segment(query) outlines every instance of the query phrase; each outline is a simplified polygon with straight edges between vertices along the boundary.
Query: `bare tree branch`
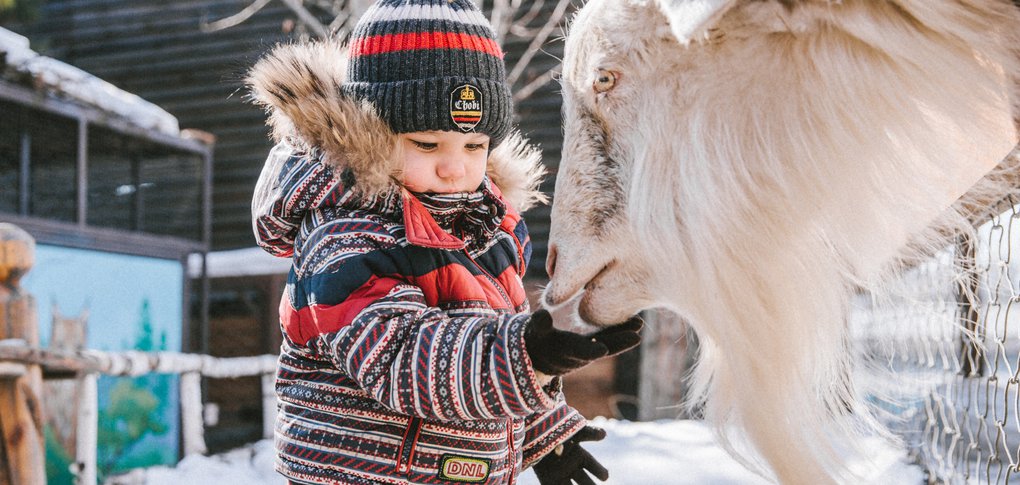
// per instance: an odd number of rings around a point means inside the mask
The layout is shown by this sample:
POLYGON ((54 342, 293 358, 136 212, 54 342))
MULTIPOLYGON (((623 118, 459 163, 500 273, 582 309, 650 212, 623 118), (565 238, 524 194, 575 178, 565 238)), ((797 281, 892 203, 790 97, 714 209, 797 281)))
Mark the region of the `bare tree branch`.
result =
POLYGON ((349 13, 341 10, 339 14, 330 23, 328 27, 329 32, 333 33, 340 32, 348 22, 353 16, 349 13))
POLYGON ((536 54, 540 51, 541 46, 547 41, 549 37, 559 26, 561 20, 570 4, 570 0, 560 0, 555 9, 546 23, 532 41, 522 56, 517 62, 508 76, 507 81, 511 86, 515 84, 536 54))
POLYGON ((300 21, 306 25, 320 38, 325 38, 329 36, 329 30, 313 15, 303 6, 303 0, 280 0, 286 5, 295 13, 296 13, 300 21))
POLYGON ((226 29, 237 25, 244 22, 267 5, 272 0, 255 0, 254 2, 237 13, 228 17, 212 22, 206 22, 203 20, 200 24, 200 31, 208 33, 226 29))
MULTIPOLYGON (((498 43, 502 44, 505 39, 510 27, 513 15, 509 0, 492 0, 492 7, 490 11, 489 20, 498 43)), ((474 0, 480 10, 484 10, 484 0, 474 0)))
POLYGON ((547 72, 531 81, 526 85, 514 91, 513 98, 514 102, 519 102, 531 96, 534 92, 554 79, 558 72, 558 65, 557 68, 549 69, 547 72))
POLYGON ((517 19, 510 27, 509 33, 519 37, 530 37, 538 29, 533 29, 528 27, 532 22, 541 12, 545 4, 545 0, 533 0, 530 10, 517 19))
POLYGON ((342 2, 338 0, 337 3, 338 7, 333 11, 337 12, 337 18, 330 25, 330 31, 334 33, 341 32, 347 32, 353 29, 356 23, 365 12, 372 4, 375 0, 347 0, 342 2))

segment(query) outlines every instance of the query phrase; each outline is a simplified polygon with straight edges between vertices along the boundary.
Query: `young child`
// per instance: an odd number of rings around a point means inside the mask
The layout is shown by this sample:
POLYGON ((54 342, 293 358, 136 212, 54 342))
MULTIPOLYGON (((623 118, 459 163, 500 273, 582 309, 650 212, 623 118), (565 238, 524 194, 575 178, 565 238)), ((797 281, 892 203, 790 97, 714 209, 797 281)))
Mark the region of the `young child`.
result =
POLYGON ((500 50, 488 22, 470 0, 383 0, 374 5, 359 22, 347 47, 333 42, 279 47, 255 66, 249 79, 256 100, 269 108, 277 145, 269 155, 253 199, 254 231, 260 245, 274 255, 294 258, 280 311, 284 340, 277 379, 280 406, 276 425, 277 469, 293 483, 375 484, 514 483, 521 470, 533 464, 542 484, 593 483, 589 473, 604 481, 608 472, 578 444, 605 436, 564 403, 558 375, 637 345, 640 322, 631 322, 587 336, 554 329, 548 312, 530 313, 522 280, 530 254, 530 239, 519 213, 541 197, 536 188, 541 171, 538 154, 511 131, 511 97, 500 50))

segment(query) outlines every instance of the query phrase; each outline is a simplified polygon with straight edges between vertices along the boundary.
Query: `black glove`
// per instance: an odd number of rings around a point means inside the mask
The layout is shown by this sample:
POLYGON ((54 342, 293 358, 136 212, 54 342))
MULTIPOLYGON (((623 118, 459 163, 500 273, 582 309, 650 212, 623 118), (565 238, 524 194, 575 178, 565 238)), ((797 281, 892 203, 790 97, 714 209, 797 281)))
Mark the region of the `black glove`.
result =
POLYGON ((540 372, 552 376, 562 375, 586 365, 597 359, 617 354, 634 347, 641 341, 638 332, 642 326, 642 321, 636 317, 621 324, 605 328, 591 335, 586 335, 555 329, 551 315, 545 310, 539 310, 532 314, 524 334, 525 346, 534 368, 540 372))
POLYGON ((609 475, 608 470, 593 458, 591 454, 582 448, 579 443, 583 441, 599 441, 605 438, 606 433, 603 429, 591 426, 585 426, 554 451, 549 453, 534 465, 534 471, 541 485, 570 485, 574 483, 581 485, 596 485, 589 475, 590 474, 602 481, 607 480, 609 475))

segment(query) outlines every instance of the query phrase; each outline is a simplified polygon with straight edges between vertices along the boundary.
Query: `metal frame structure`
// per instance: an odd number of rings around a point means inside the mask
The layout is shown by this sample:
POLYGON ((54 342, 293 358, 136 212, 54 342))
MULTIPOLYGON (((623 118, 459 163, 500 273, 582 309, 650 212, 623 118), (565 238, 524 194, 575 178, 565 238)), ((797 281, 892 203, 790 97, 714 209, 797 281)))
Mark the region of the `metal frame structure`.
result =
POLYGON ((191 283, 185 278, 183 291, 184 297, 182 340, 185 351, 205 352, 208 346, 208 306, 209 284, 205 269, 207 256, 211 245, 212 213, 212 147, 196 140, 145 129, 95 108, 55 98, 23 86, 0 80, 0 101, 8 102, 41 112, 65 118, 77 123, 76 179, 76 214, 74 222, 56 221, 29 214, 30 196, 28 191, 31 165, 31 136, 26 130, 20 137, 19 214, 0 211, 0 222, 14 223, 32 234, 39 243, 84 249, 100 250, 140 256, 179 260, 186 267, 188 255, 197 253, 202 255, 203 268, 200 279, 200 321, 196 328, 191 319, 191 283), (201 237, 199 241, 183 238, 88 226, 88 152, 89 130, 93 127, 104 128, 123 135, 200 157, 202 161, 201 221, 201 237))

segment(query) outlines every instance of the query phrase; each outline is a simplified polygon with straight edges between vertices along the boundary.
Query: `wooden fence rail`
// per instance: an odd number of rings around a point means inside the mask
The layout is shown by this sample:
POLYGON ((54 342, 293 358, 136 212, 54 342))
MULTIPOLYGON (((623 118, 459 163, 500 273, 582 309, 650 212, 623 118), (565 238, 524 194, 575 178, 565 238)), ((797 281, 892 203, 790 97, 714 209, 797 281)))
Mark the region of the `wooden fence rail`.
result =
POLYGON ((86 350, 72 353, 60 352, 26 345, 25 341, 18 339, 0 340, 0 362, 10 364, 41 365, 46 376, 59 376, 83 373, 94 373, 112 376, 137 376, 153 373, 178 374, 197 373, 209 378, 231 378, 275 373, 276 356, 268 355, 245 357, 222 358, 199 354, 172 352, 150 352, 128 351, 113 352, 86 350))
POLYGON ((153 373, 179 375, 182 449, 185 456, 206 452, 201 384, 202 377, 227 378, 261 376, 264 420, 263 437, 272 437, 276 405, 273 377, 277 358, 271 355, 225 358, 175 352, 105 352, 86 349, 70 351, 40 348, 34 298, 19 285, 21 277, 31 269, 34 261, 34 241, 27 233, 13 225, 0 223, 0 485, 46 485, 43 435, 43 380, 75 379, 82 383, 74 406, 75 420, 75 472, 77 485, 95 485, 97 481, 98 376, 138 376, 153 373))
POLYGON ((218 358, 205 355, 169 352, 107 352, 84 350, 72 353, 58 352, 26 345, 25 341, 17 339, 0 340, 0 379, 18 378, 27 374, 32 366, 40 367, 44 376, 60 378, 79 376, 84 378, 84 387, 78 406, 77 457, 79 483, 91 485, 97 483, 96 466, 98 399, 96 381, 99 375, 118 376, 137 376, 151 373, 180 374, 181 424, 184 455, 206 453, 201 386, 201 377, 231 378, 262 375, 264 420, 263 437, 271 437, 276 398, 273 386, 277 356, 267 355, 248 357, 218 358))

